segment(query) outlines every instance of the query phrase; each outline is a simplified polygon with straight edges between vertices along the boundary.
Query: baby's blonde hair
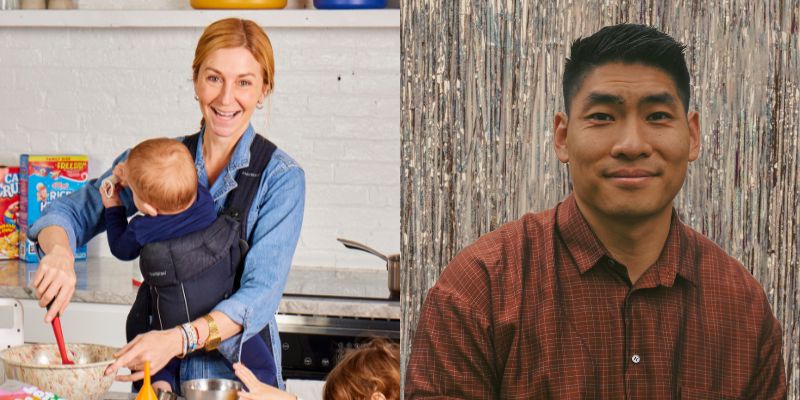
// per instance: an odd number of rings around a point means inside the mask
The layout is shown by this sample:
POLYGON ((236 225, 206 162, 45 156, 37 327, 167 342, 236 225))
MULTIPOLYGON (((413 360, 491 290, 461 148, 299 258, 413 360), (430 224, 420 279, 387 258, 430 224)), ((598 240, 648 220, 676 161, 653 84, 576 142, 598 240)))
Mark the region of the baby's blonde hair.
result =
POLYGON ((161 212, 174 212, 182 210, 189 206, 195 200, 198 183, 198 179, 193 159, 186 146, 177 140, 164 138, 157 138, 143 141, 132 149, 125 164, 125 175, 128 183, 139 199, 153 206, 161 212))

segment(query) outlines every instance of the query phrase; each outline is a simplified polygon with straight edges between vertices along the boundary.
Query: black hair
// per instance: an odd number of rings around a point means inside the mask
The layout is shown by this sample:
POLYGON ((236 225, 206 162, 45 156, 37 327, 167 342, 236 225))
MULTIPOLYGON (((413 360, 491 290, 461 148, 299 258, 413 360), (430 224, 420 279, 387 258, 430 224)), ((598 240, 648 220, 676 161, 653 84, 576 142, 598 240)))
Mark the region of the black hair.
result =
POLYGON ((569 114, 571 100, 578 91, 586 76, 594 69, 608 63, 619 62, 630 64, 642 64, 660 69, 669 75, 674 81, 677 93, 686 111, 688 110, 690 95, 690 77, 684 56, 686 46, 654 28, 642 25, 628 24, 620 24, 605 27, 587 38, 579 38, 572 43, 570 57, 566 59, 563 81, 563 93, 566 112, 569 114))

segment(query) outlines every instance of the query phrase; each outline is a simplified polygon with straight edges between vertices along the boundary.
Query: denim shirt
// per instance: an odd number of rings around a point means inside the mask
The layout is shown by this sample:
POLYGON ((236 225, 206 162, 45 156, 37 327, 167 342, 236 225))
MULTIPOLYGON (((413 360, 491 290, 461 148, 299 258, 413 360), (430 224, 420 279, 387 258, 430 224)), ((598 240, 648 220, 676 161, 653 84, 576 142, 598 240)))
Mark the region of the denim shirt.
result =
MULTIPOLYGON (((305 175, 300 165, 280 149, 276 149, 262 176, 260 186, 250 210, 247 222, 248 241, 251 246, 246 258, 240 287, 233 295, 219 303, 214 309, 223 313, 243 327, 242 332, 223 341, 219 348, 220 353, 232 363, 240 360, 242 343, 268 326, 270 331, 271 345, 278 371, 278 382, 283 386, 281 371, 281 348, 275 316, 283 293, 302 224, 305 195, 305 175)), ((104 211, 99 191, 101 181, 112 173, 113 167, 77 191, 50 204, 31 229, 30 238, 34 241, 43 227, 58 225, 66 230, 72 250, 105 230, 104 211)), ((236 172, 249 164, 251 142, 256 134, 250 124, 233 151, 231 158, 210 189, 218 214, 223 209, 228 193, 237 186, 235 179, 236 172)), ((212 377, 214 369, 191 363, 203 363, 204 357, 188 357, 186 365, 180 368, 185 379, 212 377)), ((195 160, 199 183, 208 187, 208 177, 202 154, 203 133, 201 132, 195 160)), ((129 216, 137 212, 129 189, 119 194, 129 216)), ((114 160, 114 166, 127 158, 129 149, 114 160)))

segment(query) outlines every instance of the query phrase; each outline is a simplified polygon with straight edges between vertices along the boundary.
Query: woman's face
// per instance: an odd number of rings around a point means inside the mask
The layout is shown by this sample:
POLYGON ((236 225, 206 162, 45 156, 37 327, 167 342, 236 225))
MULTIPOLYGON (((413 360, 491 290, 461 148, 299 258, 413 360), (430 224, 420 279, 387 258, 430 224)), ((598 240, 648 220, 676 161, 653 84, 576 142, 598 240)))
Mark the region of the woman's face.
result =
POLYGON ((264 83, 261 66, 245 47, 219 49, 212 52, 200 66, 197 78, 194 84, 200 107, 206 125, 205 134, 237 139, 243 134, 258 103, 263 101, 268 89, 264 83))

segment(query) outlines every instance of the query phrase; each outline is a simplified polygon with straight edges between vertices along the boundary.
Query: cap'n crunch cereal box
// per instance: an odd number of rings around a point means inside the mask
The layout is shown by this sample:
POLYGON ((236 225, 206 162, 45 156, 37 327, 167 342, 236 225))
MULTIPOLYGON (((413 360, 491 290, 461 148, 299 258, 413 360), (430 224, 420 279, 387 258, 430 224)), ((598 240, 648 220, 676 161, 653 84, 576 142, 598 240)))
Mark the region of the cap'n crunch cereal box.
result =
POLYGON ((19 208, 19 168, 14 166, 10 167, 0 166, 0 215, 2 218, 0 221, 0 259, 14 259, 18 258, 18 242, 17 219, 19 208))
MULTIPOLYGON (((19 246, 19 258, 28 262, 38 262, 39 260, 35 245, 31 240, 27 239, 27 233, 36 220, 40 217, 47 206, 55 200, 79 189, 87 182, 88 174, 88 155, 31 155, 23 154, 20 158, 19 176, 20 194, 19 233, 20 237, 19 246)), ((75 259, 86 259, 86 245, 76 248, 75 259)))

